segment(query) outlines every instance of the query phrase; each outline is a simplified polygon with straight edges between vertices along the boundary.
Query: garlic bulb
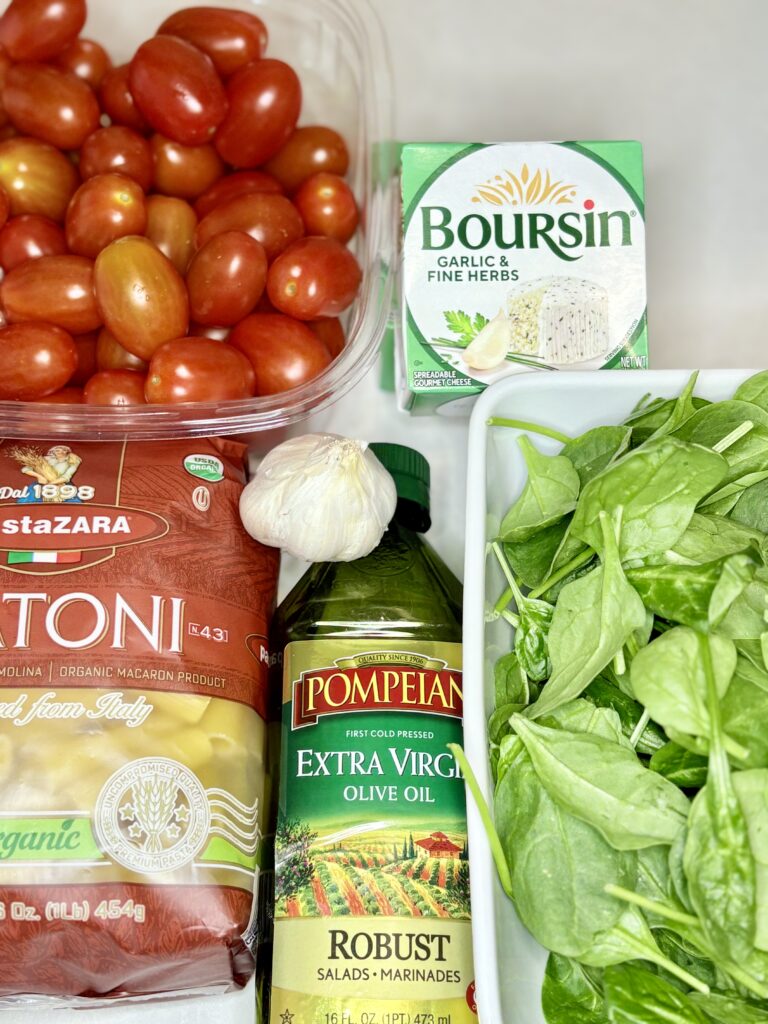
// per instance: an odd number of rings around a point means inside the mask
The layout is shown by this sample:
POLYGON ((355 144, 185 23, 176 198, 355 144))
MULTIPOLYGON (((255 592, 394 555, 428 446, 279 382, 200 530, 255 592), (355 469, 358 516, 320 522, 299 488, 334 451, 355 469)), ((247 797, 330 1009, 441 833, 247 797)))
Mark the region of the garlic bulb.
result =
POLYGON ((377 546, 394 514, 397 498, 394 481, 365 443, 332 434, 308 434, 284 441, 266 456, 241 495, 240 512, 245 529, 252 537, 269 546, 278 547, 299 558, 311 561, 350 561, 367 555, 377 546))
POLYGON ((463 354, 464 361, 468 367, 479 370, 493 369, 501 364, 508 354, 512 340, 511 324, 504 310, 500 309, 498 314, 484 326, 468 346, 463 354))

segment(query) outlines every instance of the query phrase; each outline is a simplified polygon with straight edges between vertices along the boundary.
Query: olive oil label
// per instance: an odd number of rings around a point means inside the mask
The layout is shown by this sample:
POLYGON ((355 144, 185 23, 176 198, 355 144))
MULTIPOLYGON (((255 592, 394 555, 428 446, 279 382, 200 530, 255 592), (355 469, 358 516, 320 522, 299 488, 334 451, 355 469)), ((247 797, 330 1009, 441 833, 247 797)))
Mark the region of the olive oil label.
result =
POLYGON ((464 782, 447 744, 462 741, 461 645, 434 641, 326 640, 293 642, 285 648, 280 810, 275 844, 276 876, 275 947, 271 1012, 273 1024, 359 1024, 418 1020, 457 1024, 475 1023, 468 859, 464 782))
POLYGON ((403 296, 404 384, 413 406, 434 407, 435 402, 475 395, 486 386, 511 374, 576 369, 647 367, 644 203, 641 146, 635 142, 521 142, 491 145, 409 143, 402 154, 403 240, 403 296))

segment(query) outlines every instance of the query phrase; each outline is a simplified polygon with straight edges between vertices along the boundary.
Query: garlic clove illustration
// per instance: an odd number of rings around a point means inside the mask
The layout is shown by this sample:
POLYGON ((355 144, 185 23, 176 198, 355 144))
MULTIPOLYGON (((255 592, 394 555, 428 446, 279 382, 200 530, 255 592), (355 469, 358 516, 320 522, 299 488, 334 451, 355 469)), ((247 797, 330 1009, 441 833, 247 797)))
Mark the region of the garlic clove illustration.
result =
POLYGON ((500 309, 498 314, 486 324, 469 345, 463 354, 463 360, 469 368, 477 370, 487 370, 496 368, 504 361, 510 349, 512 338, 512 331, 510 322, 504 310, 500 309))

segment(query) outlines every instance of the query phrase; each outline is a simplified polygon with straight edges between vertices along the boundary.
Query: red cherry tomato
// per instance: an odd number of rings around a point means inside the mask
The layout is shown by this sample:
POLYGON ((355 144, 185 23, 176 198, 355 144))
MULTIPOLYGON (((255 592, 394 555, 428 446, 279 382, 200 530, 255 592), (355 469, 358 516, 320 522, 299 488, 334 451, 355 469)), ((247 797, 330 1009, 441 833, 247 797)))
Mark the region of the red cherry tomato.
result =
POLYGON ((215 148, 211 145, 193 146, 184 146, 157 133, 151 140, 154 165, 154 187, 158 192, 185 199, 194 199, 213 185, 224 173, 225 167, 215 148))
POLYGON ((335 239, 345 244, 354 234, 360 218, 353 193, 345 181, 338 175, 322 172, 307 178, 298 189, 293 200, 301 216, 308 235, 321 235, 335 239))
POLYGON ((63 404, 67 405, 74 404, 82 404, 83 400, 83 393, 82 388, 68 386, 49 395, 38 397, 35 401, 47 404, 63 404))
POLYGON ((237 230, 216 235, 195 254, 187 274, 191 318, 200 325, 227 326, 237 323, 253 310, 265 287, 267 272, 267 258, 263 246, 249 235, 237 230))
POLYGON ((77 366, 68 383, 73 386, 82 386, 97 371, 96 350, 98 333, 94 331, 86 334, 74 336, 73 340, 77 351, 77 366))
POLYGON ((293 243, 270 267, 267 283, 268 296, 275 307, 284 313, 302 320, 313 320, 319 317, 336 316, 349 306, 356 296, 362 277, 359 265, 353 254, 342 244, 330 238, 308 237, 293 243))
POLYGON ((252 363, 256 374, 256 393, 261 396, 274 394, 288 390, 312 380, 330 364, 332 358, 323 343, 307 326, 290 317, 277 314, 253 314, 242 321, 231 331, 228 344, 244 353, 252 363))
POLYGON ((145 373, 122 369, 101 371, 94 374, 86 384, 83 393, 84 404, 97 405, 122 406, 146 404, 145 393, 145 373))
POLYGON ((349 153, 343 137, 333 129, 323 126, 306 126, 296 129, 283 147, 266 165, 264 169, 278 180, 288 193, 292 193, 301 183, 314 174, 321 172, 333 173, 342 176, 346 174, 349 166, 349 153))
POLYGON ((251 362, 240 352, 228 345, 206 338, 188 337, 168 342, 157 350, 150 363, 146 386, 146 399, 151 404, 225 401, 252 397, 255 391, 255 375, 251 362))
POLYGON ((12 215, 29 214, 39 214, 57 221, 62 220, 68 204, 79 183, 79 176, 71 161, 57 149, 39 140, 20 136, 0 143, 0 182, 10 197, 12 215))
POLYGON ((325 345, 332 358, 336 358, 344 349, 346 342, 344 330, 339 319, 326 317, 308 321, 307 325, 325 345))
POLYGON ((0 41, 14 61, 45 61, 55 57, 74 41, 85 23, 86 13, 85 0, 13 0, 0 19, 0 41))
POLYGON ((106 327, 99 332, 96 347, 96 357, 97 371, 122 369, 139 371, 145 373, 148 365, 146 361, 132 354, 119 343, 106 327))
POLYGON ((98 88, 104 76, 112 67, 112 61, 104 48, 98 43, 92 40, 84 38, 78 38, 59 54, 56 60, 56 66, 63 70, 71 73, 83 80, 93 89, 98 88))
POLYGON ((195 337, 202 337, 211 339, 220 342, 226 342, 231 332, 231 328, 207 325, 203 325, 191 323, 189 330, 189 335, 195 337))
POLYGON ((104 174, 91 177, 80 187, 71 200, 66 216, 65 227, 67 243, 70 251, 79 255, 95 258, 101 250, 116 239, 128 235, 143 234, 147 225, 147 215, 145 197, 141 188, 133 179, 121 174, 104 174))
POLYGON ((172 197, 153 195, 147 198, 147 222, 146 235, 173 264, 180 274, 185 274, 195 249, 195 234, 197 226, 197 217, 191 206, 184 200, 172 197))
POLYGON ((101 326, 101 318, 94 300, 93 261, 76 255, 45 256, 22 264, 7 274, 0 285, 0 299, 9 323, 36 321, 55 325, 74 334, 86 333, 101 326))
POLYGON ((157 34, 166 34, 183 38, 207 54, 222 77, 227 77, 243 66, 262 57, 267 45, 267 30, 260 18, 248 12, 210 7, 192 7, 177 11, 164 21, 157 34))
POLYGON ((38 323, 23 323, 0 328, 0 399, 30 401, 55 392, 64 387, 73 374, 77 364, 77 352, 73 339, 67 332, 52 324, 38 323))
POLYGON ((157 36, 142 43, 130 64, 129 85, 139 110, 157 132, 185 145, 192 146, 209 141, 227 113, 227 100, 224 88, 209 57, 185 40, 170 36, 157 36))
POLYGON ((221 178, 204 192, 197 200, 195 204, 196 212, 201 219, 217 207, 234 198, 255 192, 282 193, 282 188, 276 180, 266 173, 259 171, 242 171, 230 174, 221 178))
POLYGON ((2 96, 3 105, 10 120, 18 130, 65 150, 78 149, 89 135, 99 127, 100 110, 96 97, 89 85, 74 75, 45 64, 19 63, 8 70, 2 96))
POLYGON ((99 254, 96 260, 94 278, 96 297, 104 324, 120 344, 140 358, 149 359, 155 350, 166 341, 185 335, 188 325, 188 299, 184 282, 170 261, 146 238, 130 236, 113 242, 99 254))
POLYGON ((49 218, 34 214, 27 214, 10 219, 0 232, 0 266, 6 273, 22 263, 45 256, 62 255, 67 252, 66 238, 61 227, 49 218))
POLYGON ((86 139, 80 152, 79 168, 82 178, 86 180, 100 174, 119 173, 135 180, 146 193, 152 185, 154 171, 152 153, 149 142, 135 130, 121 125, 113 125, 98 130, 86 139))
POLYGON ((262 244, 270 262, 280 253, 303 235, 303 223, 297 210, 287 198, 281 195, 268 193, 249 193, 230 200, 218 206, 200 222, 196 235, 196 244, 201 247, 214 236, 225 231, 244 231, 262 244))
POLYGON ((228 112, 216 135, 215 144, 220 154, 226 162, 236 167, 247 168, 257 167, 276 154, 286 142, 294 129, 300 113, 302 96, 299 79, 291 67, 281 61, 267 58, 246 65, 227 81, 228 112))
POLYGON ((138 132, 144 132, 148 130, 149 126, 136 104, 131 91, 129 81, 130 66, 126 64, 109 70, 104 76, 98 90, 100 105, 113 124, 130 127, 138 132))

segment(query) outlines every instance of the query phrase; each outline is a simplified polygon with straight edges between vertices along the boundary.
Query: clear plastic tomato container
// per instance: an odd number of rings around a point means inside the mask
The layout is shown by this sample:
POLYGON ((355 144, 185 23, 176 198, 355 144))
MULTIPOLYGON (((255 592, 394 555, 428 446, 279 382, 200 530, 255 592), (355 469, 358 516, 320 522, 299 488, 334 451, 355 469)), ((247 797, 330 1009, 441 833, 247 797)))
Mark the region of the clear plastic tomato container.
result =
MULTIPOLYGON (((0 402, 0 429, 2 436, 15 438, 67 436, 72 439, 156 439, 191 436, 253 435, 286 427, 330 405, 353 387, 374 361, 390 313, 397 218, 392 113, 392 90, 386 43, 379 20, 366 0, 205 0, 209 6, 250 8, 264 20, 270 34, 267 55, 290 62, 302 80, 303 102, 299 125, 326 124, 342 133, 350 150, 349 182, 361 208, 361 224, 351 246, 364 270, 360 293, 343 318, 347 339, 346 348, 319 377, 284 394, 238 401, 114 408, 94 406, 0 402)), ((84 34, 104 45, 116 63, 127 61, 142 41, 153 35, 167 15, 189 4, 187 0, 131 0, 127 4, 106 0, 88 0, 89 15, 84 34)))

